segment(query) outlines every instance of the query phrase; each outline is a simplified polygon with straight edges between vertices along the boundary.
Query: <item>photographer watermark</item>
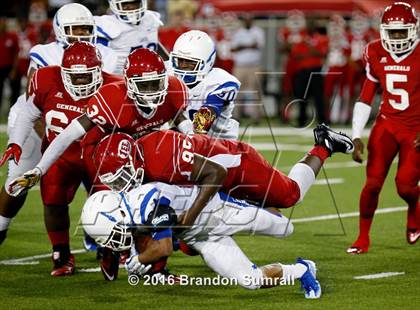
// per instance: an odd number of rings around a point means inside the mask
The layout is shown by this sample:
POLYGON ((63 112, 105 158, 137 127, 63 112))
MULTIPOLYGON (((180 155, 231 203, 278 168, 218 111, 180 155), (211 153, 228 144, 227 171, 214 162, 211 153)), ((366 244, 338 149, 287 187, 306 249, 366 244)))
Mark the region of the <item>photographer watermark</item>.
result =
MULTIPOLYGON (((146 286, 169 285, 192 286, 236 286, 240 285, 238 278, 228 278, 218 275, 214 277, 195 277, 184 275, 164 275, 160 274, 139 276, 135 274, 130 274, 128 277, 128 283, 132 286, 136 286, 141 283, 141 285, 146 286), (144 280, 141 282, 141 277, 144 280)), ((293 286, 295 282, 294 278, 256 278, 250 275, 245 275, 241 282, 242 285, 251 286, 293 286)))

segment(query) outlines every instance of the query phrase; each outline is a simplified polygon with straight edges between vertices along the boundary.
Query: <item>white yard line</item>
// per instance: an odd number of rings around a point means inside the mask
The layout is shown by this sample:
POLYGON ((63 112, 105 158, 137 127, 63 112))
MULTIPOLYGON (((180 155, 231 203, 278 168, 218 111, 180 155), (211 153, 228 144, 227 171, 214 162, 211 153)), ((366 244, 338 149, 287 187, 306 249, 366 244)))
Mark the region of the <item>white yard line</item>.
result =
MULTIPOLYGON (((327 220, 341 218, 348 218, 357 217, 359 216, 359 212, 351 212, 347 213, 341 213, 340 215, 336 214, 332 214, 320 216, 311 217, 303 218, 291 219, 292 223, 297 223, 310 222, 327 220)), ((375 213, 376 214, 382 214, 398 212, 405 211, 407 210, 407 207, 390 207, 392 208, 387 208, 377 209, 375 213)))
POLYGON ((391 277, 401 275, 405 275, 405 272, 381 272, 383 273, 372 274, 368 275, 358 276, 353 277, 354 279, 361 280, 365 280, 382 278, 391 277))
POLYGON ((0 265, 37 265, 41 262, 37 261, 27 261, 21 262, 13 260, 8 260, 10 261, 2 261, 1 260, 0 265))
MULTIPOLYGON (((92 268, 85 268, 77 269, 77 273, 78 272, 90 273, 101 272, 101 271, 100 267, 94 267, 92 268)), ((119 267, 119 269, 125 269, 124 265, 120 264, 119 267)))
POLYGON ((327 185, 328 183, 330 184, 340 184, 344 183, 344 179, 340 178, 331 178, 330 180, 329 178, 327 183, 327 180, 327 179, 319 179, 315 180, 314 185, 327 185))
POLYGON ((100 267, 95 267, 93 268, 86 268, 78 269, 77 272, 92 273, 96 272, 100 272, 101 271, 100 267))
POLYGON ((290 144, 281 144, 279 143, 275 144, 272 142, 266 143, 268 142, 250 142, 251 145, 256 149, 260 151, 292 151, 307 152, 311 149, 311 145, 290 144))
MULTIPOLYGON (((324 168, 327 169, 338 169, 345 168, 362 167, 366 166, 366 160, 363 160, 365 161, 361 164, 353 161, 339 162, 328 163, 328 161, 324 164, 324 168)), ((278 168, 282 171, 289 171, 293 166, 294 165, 290 166, 282 166, 278 168)), ((391 163, 394 164, 399 163, 397 162, 399 161, 395 160, 391 163)))
MULTIPOLYGON (((25 257, 12 259, 2 260, 0 261, 0 265, 18 265, 19 263, 23 263, 33 261, 37 259, 48 258, 52 257, 51 256, 51 253, 46 253, 48 254, 43 254, 25 257)), ((72 250, 73 255, 74 254, 77 254, 87 252, 85 249, 75 249, 77 250, 72 250)))
MULTIPOLYGON (((2 260, 0 261, 0 265, 18 265, 21 263, 29 262, 29 264, 35 264, 34 260, 43 258, 47 258, 51 257, 51 253, 46 253, 48 254, 44 254, 12 259, 2 260)), ((334 219, 338 218, 338 214, 331 214, 327 215, 312 217, 292 219, 292 223, 312 222, 316 221, 320 221, 334 219)), ((391 208, 386 208, 378 209, 375 214, 382 214, 398 212, 405 211, 408 207, 395 207, 391 208)), ((345 218, 358 217, 360 212, 351 212, 349 213, 344 213, 340 214, 340 218, 345 218)), ((73 254, 83 253, 88 252, 84 249, 71 250, 73 254)), ((83 272, 88 272, 87 270, 83 272)))

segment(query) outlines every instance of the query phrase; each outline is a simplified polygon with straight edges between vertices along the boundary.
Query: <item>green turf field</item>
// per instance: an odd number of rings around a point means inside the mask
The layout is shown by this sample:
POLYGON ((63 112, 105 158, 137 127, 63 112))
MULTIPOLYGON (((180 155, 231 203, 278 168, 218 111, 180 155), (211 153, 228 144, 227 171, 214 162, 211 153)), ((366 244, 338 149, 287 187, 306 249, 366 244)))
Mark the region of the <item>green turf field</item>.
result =
MULTIPOLYGON (((338 219, 311 221, 296 223, 294 235, 282 240, 267 237, 241 236, 235 238, 241 247, 256 264, 261 265, 274 262, 292 263, 299 256, 317 261, 318 275, 323 288, 323 294, 320 300, 305 300, 297 285, 256 291, 249 291, 238 287, 224 286, 145 286, 141 284, 135 287, 128 285, 126 271, 120 270, 120 278, 114 282, 105 282, 99 272, 85 273, 79 270, 98 267, 94 253, 76 254, 76 263, 78 270, 73 277, 53 278, 49 275, 51 263, 49 258, 29 258, 23 261, 24 265, 6 265, 1 261, 50 253, 50 246, 43 224, 42 208, 39 189, 32 189, 25 206, 12 224, 8 238, 0 248, 0 309, 54 308, 59 309, 115 308, 162 309, 265 309, 378 309, 417 308, 420 304, 420 267, 420 244, 409 246, 405 240, 406 211, 400 211, 377 215, 374 221, 371 238, 372 244, 369 254, 358 256, 348 256, 345 251, 357 235, 358 217, 343 218, 344 231, 338 219), (353 277, 384 272, 404 272, 405 274, 391 277, 365 280, 358 280, 353 277)), ((337 155, 326 164, 327 176, 338 183, 332 185, 340 214, 358 211, 358 198, 364 179, 364 167, 350 166, 350 156, 337 155)), ((297 219, 332 214, 336 214, 327 185, 313 185, 304 202, 293 209, 292 218, 297 219)), ((275 141, 293 146, 277 154, 273 151, 261 152, 270 160, 278 156, 277 166, 286 171, 305 154, 298 146, 311 146, 312 137, 290 136, 276 136, 275 141)), ((216 276, 213 272, 203 264, 199 257, 189 257, 177 252, 169 261, 171 272, 193 276, 216 276)), ((396 193, 394 186, 396 164, 394 164, 384 188, 380 201, 380 209, 405 206, 396 193)), ((77 221, 86 195, 81 189, 70 209, 72 218, 71 243, 73 249, 82 249, 81 230, 77 231, 77 221)), ((268 136, 258 137, 246 137, 246 141, 271 144, 273 140, 268 136)), ((5 147, 6 137, 1 134, 1 150, 5 147)), ((5 178, 6 168, 1 168, 1 181, 5 178)), ((317 179, 325 179, 322 171, 317 179)), ((290 215, 290 209, 284 213, 290 215)))

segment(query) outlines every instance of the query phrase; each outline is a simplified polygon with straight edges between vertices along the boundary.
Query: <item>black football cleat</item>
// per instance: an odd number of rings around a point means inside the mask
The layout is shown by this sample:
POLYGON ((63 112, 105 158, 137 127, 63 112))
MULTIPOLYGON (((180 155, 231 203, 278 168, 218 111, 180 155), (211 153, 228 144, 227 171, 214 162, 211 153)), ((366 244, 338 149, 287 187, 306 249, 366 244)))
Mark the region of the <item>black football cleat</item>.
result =
POLYGON ((315 144, 325 147, 329 151, 330 155, 337 152, 344 153, 348 154, 353 152, 354 146, 352 140, 345 134, 340 132, 336 132, 331 129, 325 124, 320 124, 313 130, 314 132, 315 144))
POLYGON ((3 243, 7 236, 7 229, 5 230, 0 231, 0 245, 3 243))
POLYGON ((101 271, 106 281, 113 281, 117 279, 118 277, 120 254, 120 253, 112 251, 112 250, 106 247, 104 247, 102 251, 102 257, 100 263, 100 265, 101 271))

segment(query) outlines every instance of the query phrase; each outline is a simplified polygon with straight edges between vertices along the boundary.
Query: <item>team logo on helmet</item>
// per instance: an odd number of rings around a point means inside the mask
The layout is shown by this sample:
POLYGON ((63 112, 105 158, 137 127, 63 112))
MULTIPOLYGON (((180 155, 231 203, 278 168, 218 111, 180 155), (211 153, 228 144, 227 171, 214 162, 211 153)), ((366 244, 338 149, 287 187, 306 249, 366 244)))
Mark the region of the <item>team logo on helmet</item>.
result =
POLYGON ((129 157, 131 152, 131 145, 129 141, 125 139, 119 142, 118 149, 118 156, 123 159, 125 159, 129 157))

